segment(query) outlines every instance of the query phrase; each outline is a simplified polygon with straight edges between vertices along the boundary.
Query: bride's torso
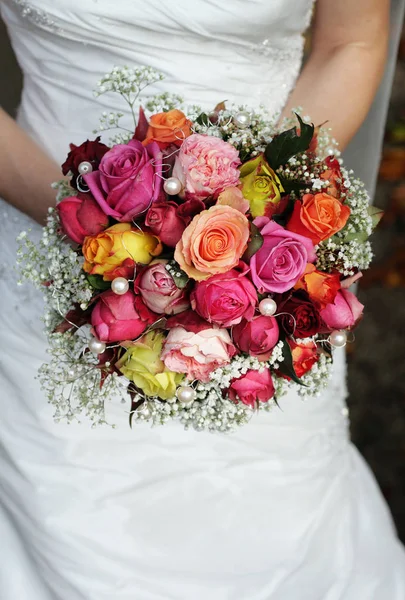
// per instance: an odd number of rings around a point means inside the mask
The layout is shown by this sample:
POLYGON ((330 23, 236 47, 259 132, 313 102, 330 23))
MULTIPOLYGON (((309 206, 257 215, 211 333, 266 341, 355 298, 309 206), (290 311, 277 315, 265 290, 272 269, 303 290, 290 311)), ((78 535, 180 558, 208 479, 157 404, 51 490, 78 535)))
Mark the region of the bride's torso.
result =
MULTIPOLYGON (((209 109, 222 100, 256 106, 263 104, 274 114, 281 110, 294 83, 301 65, 303 45, 303 33, 310 19, 312 0, 235 0, 228 3, 221 0, 175 0, 163 3, 158 0, 32 0, 0 0, 2 15, 8 27, 13 46, 24 75, 24 84, 18 122, 60 163, 64 159, 70 142, 79 143, 90 137, 102 110, 126 110, 116 96, 107 94, 96 99, 92 91, 100 77, 114 65, 151 65, 165 74, 165 79, 151 91, 168 91, 181 94, 189 104, 197 103, 209 109)), ((333 385, 324 398, 303 401, 294 393, 283 401, 284 413, 276 409, 270 414, 264 413, 253 419, 259 427, 255 432, 256 443, 265 449, 269 443, 268 425, 272 429, 273 447, 279 455, 300 454, 299 448, 310 443, 314 457, 323 446, 333 448, 336 435, 345 444, 346 434, 344 395, 344 361, 341 353, 337 361, 333 385), (292 426, 296 443, 290 448, 289 432, 292 426), (297 439, 298 429, 303 439, 297 439)), ((3 311, 4 322, 12 318, 17 307, 20 315, 17 325, 24 323, 35 331, 39 330, 39 305, 28 288, 17 291, 13 284, 15 277, 9 265, 13 262, 14 240, 21 229, 36 226, 17 211, 4 204, 4 217, 0 222, 2 241, 7 241, 2 257, 2 278, 10 278, 4 293, 11 297, 7 303, 12 314, 3 311)), ((130 436, 124 406, 108 406, 112 421, 124 423, 119 436, 130 436)), ((249 440, 251 423, 241 435, 249 440)), ((26 382, 18 379, 22 397, 26 382)), ((43 347, 36 358, 38 363, 43 347)))

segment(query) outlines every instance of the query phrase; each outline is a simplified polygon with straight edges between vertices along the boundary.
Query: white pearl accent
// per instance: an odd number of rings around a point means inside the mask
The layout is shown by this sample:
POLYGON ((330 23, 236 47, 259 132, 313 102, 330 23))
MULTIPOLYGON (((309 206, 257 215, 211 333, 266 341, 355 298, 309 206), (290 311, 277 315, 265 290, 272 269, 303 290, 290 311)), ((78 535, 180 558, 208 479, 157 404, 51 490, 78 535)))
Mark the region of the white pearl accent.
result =
POLYGON ((129 289, 129 284, 128 280, 123 277, 118 277, 113 280, 111 284, 111 288, 114 293, 118 295, 122 295, 126 293, 129 289))
POLYGON ((260 313, 264 316, 271 316, 275 314, 277 309, 277 305, 275 301, 271 298, 264 298, 259 304, 259 309, 260 313))
POLYGON ((234 115, 233 120, 236 126, 242 129, 249 127, 251 120, 249 113, 248 113, 244 111, 240 111, 234 115))
POLYGON ((183 405, 188 406, 192 404, 196 398, 196 393, 194 389, 190 386, 181 386, 176 390, 176 395, 178 399, 183 405))
POLYGON ((73 369, 69 369, 67 372, 67 376, 69 380, 74 380, 75 378, 76 373, 75 372, 73 369))
POLYGON ((85 175, 92 172, 93 170, 92 164, 91 163, 87 161, 84 161, 80 163, 78 167, 78 170, 81 175, 85 175))
POLYGON ((338 348, 343 347, 346 345, 347 341, 347 334, 345 331, 341 330, 333 330, 329 337, 329 341, 331 345, 338 348))
POLYGON ((164 191, 169 195, 176 195, 180 193, 182 188, 182 186, 181 182, 178 178, 174 177, 171 177, 164 181, 164 191))
POLYGON ((89 341, 89 342, 88 346, 90 351, 94 354, 97 355, 102 354, 105 350, 107 345, 103 342, 94 337, 89 341))

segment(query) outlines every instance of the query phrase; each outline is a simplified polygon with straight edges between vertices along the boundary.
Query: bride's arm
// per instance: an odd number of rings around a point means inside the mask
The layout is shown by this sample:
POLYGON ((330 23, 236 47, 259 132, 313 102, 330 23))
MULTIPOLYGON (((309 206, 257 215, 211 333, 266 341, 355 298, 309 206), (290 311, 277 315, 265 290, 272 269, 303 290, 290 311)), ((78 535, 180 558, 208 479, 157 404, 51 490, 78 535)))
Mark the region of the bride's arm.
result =
POLYGON ((18 126, 16 122, 0 108, 0 196, 42 224, 45 219, 48 207, 55 204, 55 191, 50 187, 52 182, 62 178, 60 167, 46 156, 46 155, 22 129, 18 126))
POLYGON ((386 57, 389 32, 389 0, 317 0, 311 53, 294 90, 290 97, 283 116, 291 116, 291 109, 301 106, 304 111, 304 115, 308 114, 316 125, 327 121, 342 150, 346 146, 364 120, 382 76, 386 57))

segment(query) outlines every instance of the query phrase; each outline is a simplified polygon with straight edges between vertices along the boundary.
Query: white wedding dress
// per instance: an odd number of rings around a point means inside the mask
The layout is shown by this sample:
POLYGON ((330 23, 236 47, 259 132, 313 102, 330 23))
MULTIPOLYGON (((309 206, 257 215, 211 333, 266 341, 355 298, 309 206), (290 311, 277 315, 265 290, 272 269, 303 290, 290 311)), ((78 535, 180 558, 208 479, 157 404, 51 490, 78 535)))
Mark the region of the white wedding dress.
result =
MULTIPOLYGON (((128 428, 128 406, 112 402, 107 407, 108 419, 118 427, 92 429, 89 424, 57 424, 35 378, 37 369, 46 358, 46 344, 41 332, 41 298, 29 287, 17 288, 13 269, 16 234, 32 226, 34 236, 40 229, 18 211, 2 203, 0 226, 1 254, 0 287, 1 362, 0 367, 0 533, 2 556, 0 563, 0 596, 2 600, 405 600, 405 554, 396 537, 387 508, 367 466, 349 441, 343 352, 337 354, 333 379, 322 397, 303 401, 293 393, 283 399, 280 409, 257 414, 247 426, 230 435, 186 431, 177 422, 155 429, 144 423, 128 428)), ((25 77, 19 122, 53 158, 62 163, 70 142, 79 143, 90 137, 102 110, 123 109, 114 96, 93 97, 92 90, 100 77, 114 65, 151 65, 167 74, 160 89, 183 94, 187 101, 210 108, 223 99, 257 106, 262 102, 275 112, 280 110, 293 86, 300 67, 303 43, 302 34, 309 21, 312 0, 0 0, 1 11, 25 77)))

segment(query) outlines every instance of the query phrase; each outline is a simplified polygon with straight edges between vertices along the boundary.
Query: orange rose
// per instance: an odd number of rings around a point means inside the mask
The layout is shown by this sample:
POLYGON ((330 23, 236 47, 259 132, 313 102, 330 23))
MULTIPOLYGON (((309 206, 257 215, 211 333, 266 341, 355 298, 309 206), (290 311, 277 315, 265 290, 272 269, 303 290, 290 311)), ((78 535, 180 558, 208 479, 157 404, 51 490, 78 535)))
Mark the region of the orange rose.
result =
POLYGON ((288 338, 288 343, 291 349, 294 369, 297 376, 300 378, 311 369, 315 363, 319 360, 319 354, 316 346, 313 342, 303 343, 302 342, 298 343, 288 338))
POLYGON ((179 264, 181 269, 186 272, 189 277, 198 280, 204 280, 215 274, 224 273, 237 266, 241 257, 246 249, 250 233, 248 218, 239 211, 229 206, 215 205, 195 216, 183 233, 182 237, 176 246, 174 257, 179 264))
POLYGON ((295 289, 304 289, 310 297, 310 298, 320 311, 329 304, 334 302, 337 293, 341 286, 340 283, 340 277, 338 273, 334 274, 325 273, 317 270, 313 264, 308 263, 304 274, 295 286, 295 289))
POLYGON ((324 192, 315 194, 305 194, 301 202, 295 202, 294 209, 286 228, 291 231, 310 238, 314 244, 331 237, 345 226, 350 214, 350 208, 342 203, 337 199, 324 192))
POLYGON ((107 229, 95 236, 89 236, 85 238, 82 249, 85 260, 83 267, 84 271, 90 274, 102 275, 105 281, 110 281, 119 276, 126 275, 128 268, 130 273, 135 263, 147 264, 160 253, 162 249, 159 239, 155 236, 131 227, 130 223, 119 223, 107 229))
POLYGON ((144 146, 153 141, 157 142, 161 149, 167 148, 170 144, 181 145, 185 138, 191 134, 191 130, 192 122, 185 116, 183 112, 177 109, 174 109, 166 112, 156 114, 151 116, 145 140, 142 142, 144 146))

